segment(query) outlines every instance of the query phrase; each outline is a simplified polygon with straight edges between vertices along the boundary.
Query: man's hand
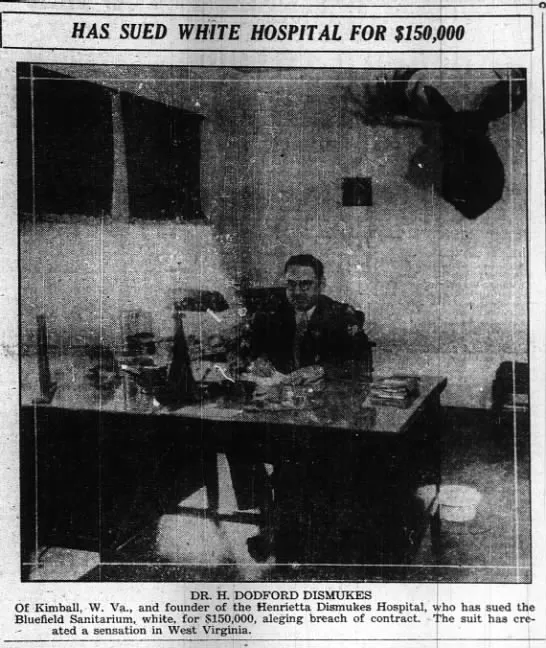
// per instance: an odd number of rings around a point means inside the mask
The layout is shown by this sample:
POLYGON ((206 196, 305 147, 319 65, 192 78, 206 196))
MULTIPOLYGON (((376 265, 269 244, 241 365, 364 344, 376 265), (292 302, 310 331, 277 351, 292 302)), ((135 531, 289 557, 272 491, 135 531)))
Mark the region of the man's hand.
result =
POLYGON ((285 382, 296 386, 300 385, 301 386, 311 385, 320 381, 324 376, 324 369, 318 365, 313 365, 301 368, 291 373, 286 377, 285 382))
POLYGON ((275 368, 271 362, 267 358, 263 357, 259 357, 254 360, 249 367, 248 372, 249 373, 256 377, 265 378, 271 378, 277 373, 275 368))

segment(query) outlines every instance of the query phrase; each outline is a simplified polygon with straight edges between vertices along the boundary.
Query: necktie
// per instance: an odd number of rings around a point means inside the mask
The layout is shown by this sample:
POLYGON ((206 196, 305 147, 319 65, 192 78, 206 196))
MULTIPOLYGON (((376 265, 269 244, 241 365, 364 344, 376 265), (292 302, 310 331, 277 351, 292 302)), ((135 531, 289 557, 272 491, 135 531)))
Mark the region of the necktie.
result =
POLYGON ((308 324, 308 320, 306 311, 302 311, 296 310, 296 327, 294 339, 293 353, 294 357, 294 366, 296 370, 301 367, 301 342, 307 330, 308 324))

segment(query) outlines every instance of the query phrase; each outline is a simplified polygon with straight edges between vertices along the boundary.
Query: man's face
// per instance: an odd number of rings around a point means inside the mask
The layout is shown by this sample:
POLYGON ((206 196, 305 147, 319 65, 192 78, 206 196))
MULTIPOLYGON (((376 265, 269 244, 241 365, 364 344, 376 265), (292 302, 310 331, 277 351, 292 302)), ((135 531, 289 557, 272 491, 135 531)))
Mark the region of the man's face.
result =
POLYGON ((308 310, 316 305, 322 288, 321 282, 317 278, 313 268, 305 266, 298 266, 289 266, 285 274, 286 294, 288 302, 295 307, 296 310, 308 310))

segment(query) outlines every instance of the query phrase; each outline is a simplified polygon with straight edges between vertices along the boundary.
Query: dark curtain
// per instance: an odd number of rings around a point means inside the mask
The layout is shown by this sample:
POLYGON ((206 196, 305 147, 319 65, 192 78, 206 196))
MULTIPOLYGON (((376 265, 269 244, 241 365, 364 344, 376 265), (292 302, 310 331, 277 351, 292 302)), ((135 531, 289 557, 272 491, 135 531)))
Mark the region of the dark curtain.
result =
POLYGON ((202 116, 127 93, 121 93, 122 114, 125 136, 130 217, 137 219, 168 219, 195 220, 204 218, 201 208, 200 193, 200 132, 202 116))
POLYGON ((17 155, 18 177, 18 209, 19 215, 32 213, 33 206, 32 193, 32 146, 31 127, 30 74, 30 64, 20 62, 17 66, 17 155))
POLYGON ((111 212, 113 180, 113 147, 111 91, 99 85, 74 79, 42 68, 26 64, 19 67, 18 82, 19 214, 73 214, 96 216, 111 212), (31 72, 33 80, 28 80, 31 72))

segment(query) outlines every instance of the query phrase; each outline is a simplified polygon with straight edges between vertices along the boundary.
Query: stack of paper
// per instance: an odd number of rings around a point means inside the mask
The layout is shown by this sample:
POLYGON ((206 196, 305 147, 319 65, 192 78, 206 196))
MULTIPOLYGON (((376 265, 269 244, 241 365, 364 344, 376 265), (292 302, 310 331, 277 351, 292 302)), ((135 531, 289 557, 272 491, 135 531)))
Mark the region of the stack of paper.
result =
POLYGON ((419 378, 414 376, 393 375, 388 377, 381 378, 373 382, 370 388, 370 395, 373 401, 379 404, 386 404, 391 403, 396 404, 405 405, 415 396, 419 393, 419 378))
POLYGON ((503 410, 511 412, 529 412, 529 395, 526 393, 512 393, 506 395, 506 401, 503 405, 503 410))

